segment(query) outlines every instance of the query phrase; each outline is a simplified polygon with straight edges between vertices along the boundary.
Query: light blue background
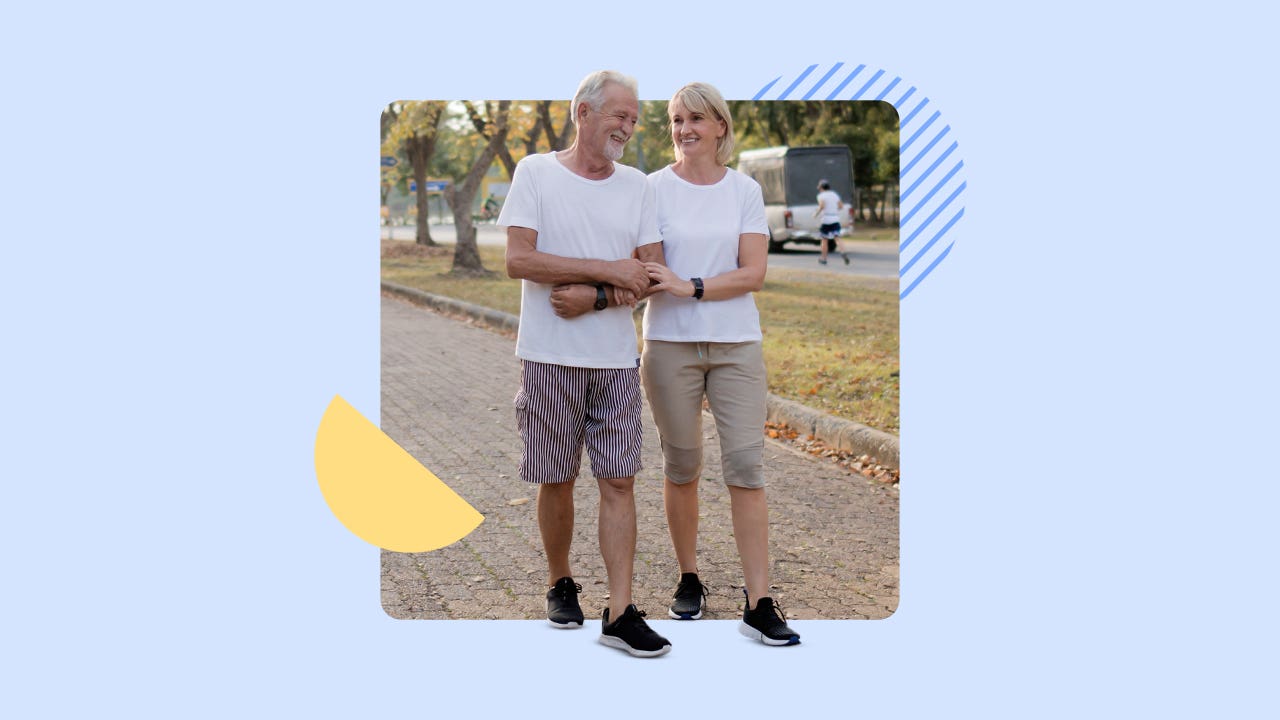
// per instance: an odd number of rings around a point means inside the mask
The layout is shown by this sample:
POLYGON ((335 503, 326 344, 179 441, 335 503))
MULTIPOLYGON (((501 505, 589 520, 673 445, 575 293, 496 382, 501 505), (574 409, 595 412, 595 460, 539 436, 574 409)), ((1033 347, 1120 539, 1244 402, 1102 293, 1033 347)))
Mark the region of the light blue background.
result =
POLYGON ((709 3, 558 5, 574 18, 550 19, 543 6, 388 4, 357 10, 318 4, 271 10, 237 2, 182 11, 136 3, 7 10, 0 38, 4 83, 2 186, 4 369, 3 434, 3 712, 6 716, 431 716, 451 712, 667 717, 684 706, 725 715, 1072 717, 1264 716, 1275 712, 1276 640, 1274 412, 1277 390, 1274 197, 1275 21, 1237 3, 1167 3, 1150 12, 1090 1, 1038 9, 879 3, 716 9, 709 3), (350 536, 322 502, 312 467, 315 428, 336 393, 378 418, 377 117, 393 98, 567 97, 588 70, 613 66, 638 76, 645 99, 664 98, 687 80, 710 80, 731 97, 749 97, 770 80, 838 61, 884 68, 926 92, 954 130, 970 187, 952 255, 902 304, 903 447, 901 608, 886 622, 803 622, 804 646, 780 651, 743 643, 728 622, 663 627, 677 647, 664 661, 637 662, 596 645, 592 634, 553 637, 536 622, 393 622, 379 609, 378 552, 350 536))

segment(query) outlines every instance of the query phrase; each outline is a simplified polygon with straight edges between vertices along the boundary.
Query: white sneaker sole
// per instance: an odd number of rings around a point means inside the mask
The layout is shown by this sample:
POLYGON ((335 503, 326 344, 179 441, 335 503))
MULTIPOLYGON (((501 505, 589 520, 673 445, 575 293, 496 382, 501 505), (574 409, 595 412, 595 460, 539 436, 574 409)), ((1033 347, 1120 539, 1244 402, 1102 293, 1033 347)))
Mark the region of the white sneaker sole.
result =
POLYGON ((800 644, 799 638, 791 638, 779 640, 770 638, 744 622, 740 622, 739 629, 740 634, 751 639, 757 640, 767 645, 774 646, 783 646, 800 644))
POLYGON ((553 627, 559 629, 576 629, 582 627, 582 623, 576 623, 572 622, 564 623, 558 623, 549 619, 548 620, 548 624, 553 627))
POLYGON ((660 656, 670 651, 671 645, 666 645, 657 650, 649 651, 636 649, 631 647, 626 642, 619 638, 603 635, 598 636, 598 640, 601 644, 624 651, 635 657, 655 657, 660 656))

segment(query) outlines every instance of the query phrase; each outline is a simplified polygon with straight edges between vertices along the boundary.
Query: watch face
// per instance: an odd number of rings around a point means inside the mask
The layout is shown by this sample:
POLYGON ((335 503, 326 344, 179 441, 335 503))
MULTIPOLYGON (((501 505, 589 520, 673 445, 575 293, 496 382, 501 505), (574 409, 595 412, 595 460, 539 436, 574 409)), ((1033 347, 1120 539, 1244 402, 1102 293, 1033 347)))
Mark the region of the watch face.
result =
POLYGON ((597 298, 594 305, 595 310, 602 310, 606 308, 608 304, 607 296, 602 288, 598 287, 597 290, 597 298))

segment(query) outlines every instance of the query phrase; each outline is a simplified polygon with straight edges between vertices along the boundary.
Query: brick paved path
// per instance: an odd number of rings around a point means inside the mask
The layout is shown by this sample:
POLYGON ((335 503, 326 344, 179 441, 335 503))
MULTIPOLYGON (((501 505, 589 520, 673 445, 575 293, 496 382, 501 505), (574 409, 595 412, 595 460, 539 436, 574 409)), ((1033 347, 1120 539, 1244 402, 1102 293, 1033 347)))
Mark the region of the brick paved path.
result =
MULTIPOLYGON (((512 401, 519 379, 513 339, 388 297, 382 299, 382 429, 484 515, 485 521, 462 541, 428 554, 382 553, 382 601, 385 611, 394 618, 457 619, 532 619, 545 617, 545 563, 535 517, 535 492, 516 477, 520 448, 512 401)), ((790 616, 799 619, 885 618, 898 604, 898 490, 852 475, 828 461, 813 458, 776 441, 766 440, 765 457, 771 524, 772 578, 775 596, 790 616)), ((720 479, 718 443, 710 414, 704 414, 705 460, 700 495, 699 571, 709 590, 707 618, 730 619, 741 613, 741 572, 732 535, 728 493, 720 479)), ((636 483, 638 537, 634 599, 652 618, 662 618, 678 575, 662 507, 661 459, 652 422, 646 403, 643 466, 636 483)), ((598 616, 605 603, 605 576, 596 541, 597 488, 585 463, 576 487, 576 524, 571 562, 588 619, 598 616)))

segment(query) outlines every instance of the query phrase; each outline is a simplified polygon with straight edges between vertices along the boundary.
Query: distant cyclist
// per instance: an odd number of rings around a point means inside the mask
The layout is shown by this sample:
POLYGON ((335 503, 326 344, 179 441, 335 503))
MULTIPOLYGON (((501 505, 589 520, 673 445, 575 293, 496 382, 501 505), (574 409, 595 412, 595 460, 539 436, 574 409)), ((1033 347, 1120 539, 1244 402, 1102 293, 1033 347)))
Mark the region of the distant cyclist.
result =
MULTIPOLYGON (((827 264, 828 245, 832 244, 833 248, 839 248, 839 238, 841 230, 840 220, 840 212, 844 207, 843 203, 835 192, 831 190, 831 186, 827 179, 819 180, 817 201, 818 207, 815 211, 815 216, 820 216, 821 257, 818 262, 823 265, 827 264)), ((847 252, 840 251, 846 266, 850 262, 847 252)))
POLYGON ((488 221, 493 221, 498 217, 500 206, 494 195, 491 192, 484 201, 482 209, 482 219, 488 221))

